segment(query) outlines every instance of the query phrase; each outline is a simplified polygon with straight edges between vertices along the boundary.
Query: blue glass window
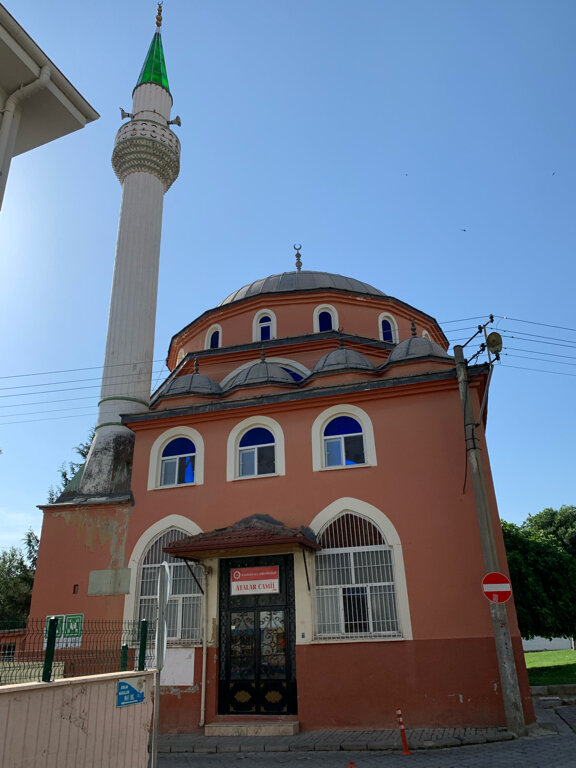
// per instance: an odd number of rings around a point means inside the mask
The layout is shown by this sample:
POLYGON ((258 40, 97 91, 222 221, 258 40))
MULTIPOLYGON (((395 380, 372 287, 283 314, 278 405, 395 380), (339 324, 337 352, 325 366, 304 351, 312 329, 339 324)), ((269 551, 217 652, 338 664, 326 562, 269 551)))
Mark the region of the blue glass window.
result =
POLYGON ((324 461, 326 467, 332 467, 365 464, 365 459, 363 433, 360 423, 350 416, 339 416, 330 421, 324 430, 324 461))
POLYGON ((186 484, 190 484, 194 483, 195 460, 196 451, 194 443, 188 438, 181 437, 173 440, 167 444, 162 453, 160 486, 164 486, 186 484))
POLYGON ((272 329, 272 321, 271 317, 267 315, 264 315, 258 319, 259 341, 265 341, 271 339, 272 329))
POLYGON ((256 427, 247 431, 242 437, 239 443, 239 477, 246 477, 269 474, 275 474, 275 442, 274 435, 267 429, 260 427, 256 427))
POLYGON ((287 367, 283 367, 283 370, 287 372, 291 376, 293 380, 297 382, 303 380, 303 376, 299 373, 287 367))
POLYGON ((220 331, 215 329, 210 336, 209 345, 209 349, 215 349, 220 347, 220 331))
POLYGON ((390 321, 386 319, 382 319, 381 323, 382 335, 382 340, 389 342, 394 342, 392 325, 390 321))
POLYGON ((319 332, 324 332, 333 330, 333 318, 331 312, 324 310, 319 313, 318 318, 318 324, 319 332))

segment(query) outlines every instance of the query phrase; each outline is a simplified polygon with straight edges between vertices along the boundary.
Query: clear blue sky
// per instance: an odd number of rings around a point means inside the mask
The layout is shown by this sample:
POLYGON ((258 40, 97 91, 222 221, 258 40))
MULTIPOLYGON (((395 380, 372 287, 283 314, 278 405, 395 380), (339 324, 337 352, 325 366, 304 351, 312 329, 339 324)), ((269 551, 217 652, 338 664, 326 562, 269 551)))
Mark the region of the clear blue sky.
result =
MULTIPOLYGON (((488 437, 501 517, 517 522, 547 506, 576 503, 574 465, 576 346, 575 290, 576 196, 576 2, 563 0, 165 0, 163 39, 175 113, 181 116, 182 167, 180 177, 165 199, 157 323, 155 380, 160 381, 170 336, 241 285, 263 276, 294 268, 293 242, 302 242, 304 268, 337 272, 364 280, 438 318, 451 340, 466 340, 489 313, 497 315, 506 350, 494 374, 489 404, 488 437)), ((8 9, 101 115, 96 124, 13 160, 0 222, 1 295, 0 300, 0 547, 19 544, 27 528, 41 529, 41 505, 62 461, 74 458, 73 446, 85 439, 96 417, 121 190, 109 163, 121 107, 131 109, 131 94, 154 31, 155 3, 138 0, 46 3, 35 0, 4 1, 8 9)))

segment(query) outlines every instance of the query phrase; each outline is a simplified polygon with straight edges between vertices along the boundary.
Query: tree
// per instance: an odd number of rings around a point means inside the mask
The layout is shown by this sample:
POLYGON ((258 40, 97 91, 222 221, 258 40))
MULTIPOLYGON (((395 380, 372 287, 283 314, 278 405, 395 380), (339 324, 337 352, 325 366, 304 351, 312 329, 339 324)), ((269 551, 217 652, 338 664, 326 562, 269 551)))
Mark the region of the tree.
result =
POLYGON ((522 527, 527 530, 544 534, 554 539, 561 548, 572 556, 576 558, 576 507, 564 505, 558 510, 551 508, 547 508, 534 515, 529 515, 522 527))
POLYGON ((537 635, 549 638, 561 636, 572 636, 576 634, 576 559, 560 545, 558 539, 540 528, 525 523, 521 526, 502 521, 502 526, 520 631, 523 637, 530 638, 537 635))
POLYGON ((0 624, 7 626, 25 627, 29 612, 39 541, 35 533, 30 528, 24 537, 25 554, 15 546, 2 551, 0 555, 0 624))
POLYGON ((59 466, 60 481, 58 485, 54 486, 50 486, 48 493, 48 503, 54 503, 62 493, 68 484, 86 460, 94 436, 95 430, 93 427, 90 432, 87 440, 74 447, 74 451, 81 457, 82 461, 78 462, 72 461, 64 462, 59 466))

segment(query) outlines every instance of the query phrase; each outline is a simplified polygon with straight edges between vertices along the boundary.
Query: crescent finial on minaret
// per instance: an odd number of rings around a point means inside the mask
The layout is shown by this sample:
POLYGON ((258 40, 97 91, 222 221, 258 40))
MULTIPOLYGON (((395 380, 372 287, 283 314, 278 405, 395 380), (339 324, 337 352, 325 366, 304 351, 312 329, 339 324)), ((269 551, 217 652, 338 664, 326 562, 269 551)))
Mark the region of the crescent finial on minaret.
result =
POLYGON ((162 24, 162 8, 163 2, 159 2, 157 8, 156 22, 156 26, 157 28, 161 28, 162 24))

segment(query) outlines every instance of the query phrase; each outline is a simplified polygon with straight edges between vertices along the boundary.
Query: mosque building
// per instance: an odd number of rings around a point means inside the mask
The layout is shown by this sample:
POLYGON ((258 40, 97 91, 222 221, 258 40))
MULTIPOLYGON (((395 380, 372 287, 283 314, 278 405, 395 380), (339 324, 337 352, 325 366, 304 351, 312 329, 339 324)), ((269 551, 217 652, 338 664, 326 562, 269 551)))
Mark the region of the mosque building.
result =
MULTIPOLYGON (((157 28, 113 150, 113 166, 123 189, 103 380, 96 436, 85 465, 55 503, 45 506, 31 616, 82 614, 87 619, 130 620, 155 618, 157 573, 163 559, 169 564, 168 649, 162 680, 161 728, 164 732, 217 731, 231 723, 271 723, 282 732, 322 728, 382 728, 394 725, 396 706, 401 705, 412 726, 486 727, 506 724, 489 607, 480 587, 484 569, 472 483, 462 486, 466 455, 461 402, 455 364, 442 329, 432 316, 356 278, 304 269, 298 247, 295 269, 246 284, 175 333, 168 346, 169 377, 150 395, 163 196, 178 176, 180 144, 173 130, 172 101, 164 60, 159 13, 157 28)), ((499 562, 506 563, 484 434, 485 412, 478 430, 499 562)), ((513 604, 508 609, 526 722, 534 719, 513 604)), ((487 388, 488 364, 469 366, 470 394, 477 415, 487 388)))

